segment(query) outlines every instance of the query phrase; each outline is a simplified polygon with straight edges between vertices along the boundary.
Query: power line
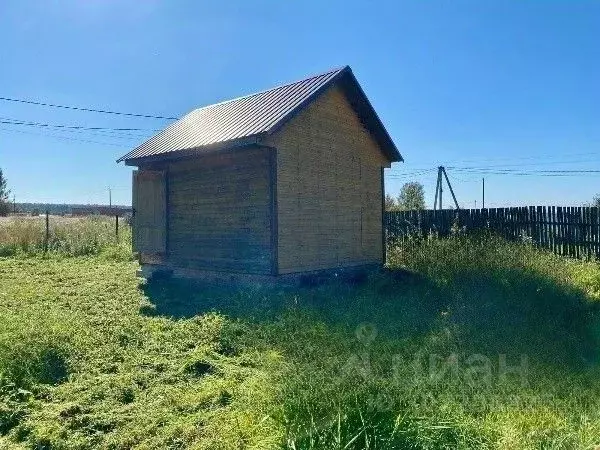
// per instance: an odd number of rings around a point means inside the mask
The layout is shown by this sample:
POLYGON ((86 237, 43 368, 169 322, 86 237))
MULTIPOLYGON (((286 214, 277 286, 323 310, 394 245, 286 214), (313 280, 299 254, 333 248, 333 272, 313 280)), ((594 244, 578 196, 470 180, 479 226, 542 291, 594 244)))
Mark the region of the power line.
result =
MULTIPOLYGON (((452 169, 452 171, 467 175, 489 174, 498 175, 533 176, 576 176, 600 174, 600 169, 521 169, 503 168, 499 166, 466 167, 454 166, 447 166, 448 169, 452 169)), ((390 179, 404 179, 412 177, 419 178, 428 175, 433 169, 415 169, 415 170, 398 174, 392 174, 386 175, 390 179)), ((462 181, 467 181, 463 179, 462 181)))
MULTIPOLYGON (((474 163, 481 163, 505 161, 514 161, 544 159, 544 161, 555 158, 565 156, 557 153, 547 154, 543 153, 529 156, 506 157, 502 158, 492 157, 486 157, 467 159, 452 160, 449 162, 455 164, 474 163)), ((596 151, 592 152, 587 152, 569 153, 569 156, 600 156, 600 152, 596 151)), ((546 164, 546 162, 537 162, 531 164, 546 164)), ((562 163, 558 161, 550 161, 547 163, 562 163)), ((430 163, 432 166, 438 163, 434 161, 430 163)), ((505 166, 508 164, 502 164, 505 166)))
MULTIPOLYGON (((536 166, 550 166, 566 164, 583 164, 600 163, 600 159, 594 158, 596 159, 578 159, 572 160, 550 161, 543 161, 532 163, 499 164, 484 165, 480 165, 476 167, 471 167, 474 169, 493 169, 504 170, 504 168, 511 167, 536 166)), ((420 171, 435 170, 433 169, 428 169, 421 167, 416 167, 418 168, 409 169, 415 172, 420 171)), ((463 169, 466 167, 449 165, 445 168, 452 169, 463 169)), ((593 155, 600 157, 600 153, 590 153, 593 155)), ((450 163, 455 164, 458 162, 456 161, 450 163)))
MULTIPOLYGON (((528 176, 551 177, 569 177, 573 176, 592 175, 590 174, 563 173, 557 174, 532 173, 531 172, 527 173, 517 173, 495 172, 471 172, 473 173, 477 173, 485 175, 497 175, 520 176, 528 176)), ((599 171, 595 174, 600 173, 599 171)))
MULTIPOLYGON (((559 169, 555 170, 545 169, 526 169, 525 171, 528 171, 534 173, 595 173, 600 172, 600 170, 594 169, 559 169)), ((455 170, 468 171, 474 171, 478 172, 483 171, 515 172, 525 172, 523 170, 515 169, 503 169, 501 168, 495 169, 484 167, 457 167, 455 166, 451 168, 455 170)))
MULTIPOLYGON (((511 164, 507 164, 502 166, 498 165, 471 167, 465 167, 457 166, 447 167, 453 169, 452 179, 464 182, 473 182, 482 183, 482 205, 489 207, 498 204, 495 202, 490 202, 486 199, 485 178, 480 178, 473 180, 464 178, 486 175, 498 175, 540 177, 568 177, 599 176, 600 169, 549 169, 531 168, 527 169, 501 168, 515 166, 511 164), (455 172, 464 177, 456 177, 455 172)), ((404 181, 410 178, 418 180, 424 177, 428 177, 433 169, 417 168, 401 174, 394 174, 386 175, 386 179, 397 180, 399 179, 404 181)), ((434 202, 436 205, 441 198, 441 185, 439 172, 436 188, 436 198, 434 202)), ((428 185, 433 183, 433 179, 429 180, 425 180, 422 184, 428 185)), ((570 161, 579 163, 586 162, 600 162, 600 161, 570 161)), ((446 177, 451 177, 447 173, 446 177)), ((593 153, 595 156, 599 153, 593 153)), ((519 166, 528 164, 520 164, 519 166)))
POLYGON ((404 171, 401 173, 396 173, 385 175, 391 178, 397 178, 416 177, 425 175, 430 173, 434 170, 437 170, 433 168, 428 168, 430 169, 416 169, 412 171, 404 171))
POLYGON ((43 127, 59 128, 80 130, 101 131, 140 131, 157 132, 162 131, 157 129, 131 128, 96 127, 90 127, 77 125, 52 124, 29 121, 25 121, 25 120, 0 117, 0 123, 4 124, 43 127))
POLYGON ((452 169, 460 172, 472 174, 483 174, 487 173, 494 174, 519 175, 545 175, 549 176, 570 175, 599 174, 600 170, 594 169, 578 169, 570 170, 572 169, 549 170, 536 169, 530 170, 506 169, 492 169, 472 167, 452 167, 452 169))
POLYGON ((178 117, 172 117, 155 115, 143 114, 129 113, 98 109, 55 104, 23 99, 4 97, 0 97, 0 100, 10 102, 14 102, 42 106, 66 109, 82 111, 125 116, 169 120, 178 120, 178 117))
POLYGON ((102 145, 114 146, 119 147, 123 149, 128 148, 120 144, 103 142, 101 142, 92 140, 82 139, 66 136, 62 136, 53 134, 45 133, 38 133, 27 131, 4 128, 0 127, 0 131, 8 132, 13 133, 18 133, 31 135, 45 137, 52 137, 57 139, 74 141, 97 144, 102 145))
MULTIPOLYGON (((143 134, 127 132, 104 130, 93 130, 71 129, 60 128, 58 129, 52 129, 45 127, 35 127, 42 131, 50 131, 60 133, 69 133, 72 137, 74 133, 81 136, 89 135, 105 137, 105 138, 133 140, 148 139, 148 134, 143 134)), ((9 130, 9 128, 4 128, 5 130, 9 130)), ((18 130, 10 128, 11 130, 18 130)), ((13 125, 12 123, 7 125, 13 125)))
MULTIPOLYGON (((482 165, 477 168, 498 168, 511 167, 534 166, 559 165, 564 164, 571 164, 594 163, 600 163, 600 159, 586 159, 582 160, 579 159, 575 160, 551 161, 544 161, 532 163, 499 164, 482 165)), ((459 167, 457 166, 446 166, 449 168, 459 167)), ((600 156, 600 153, 595 155, 600 156)))

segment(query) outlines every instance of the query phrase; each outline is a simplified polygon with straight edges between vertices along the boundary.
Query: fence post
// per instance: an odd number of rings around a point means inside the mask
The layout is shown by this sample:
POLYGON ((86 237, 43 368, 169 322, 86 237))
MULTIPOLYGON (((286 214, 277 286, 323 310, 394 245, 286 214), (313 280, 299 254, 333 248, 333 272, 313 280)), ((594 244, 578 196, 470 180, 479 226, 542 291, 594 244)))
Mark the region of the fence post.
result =
POLYGON ((118 244, 119 240, 119 217, 117 213, 115 216, 115 229, 116 241, 118 244))
POLYGON ((45 229, 44 248, 44 253, 46 253, 48 249, 49 237, 49 212, 50 211, 46 210, 45 217, 45 229))

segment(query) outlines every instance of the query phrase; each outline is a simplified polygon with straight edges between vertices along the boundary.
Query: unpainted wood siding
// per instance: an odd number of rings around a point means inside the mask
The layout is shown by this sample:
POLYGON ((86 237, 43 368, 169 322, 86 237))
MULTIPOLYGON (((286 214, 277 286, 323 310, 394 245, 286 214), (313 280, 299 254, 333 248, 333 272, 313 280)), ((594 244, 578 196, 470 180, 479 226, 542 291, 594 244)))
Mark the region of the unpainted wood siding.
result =
POLYGON ((244 149, 226 154, 204 156, 170 163, 168 169, 168 261, 174 266, 193 269, 265 274, 273 273, 272 234, 272 187, 271 166, 274 162, 273 149, 244 149))
POLYGON ((334 85, 271 137, 267 144, 277 147, 278 262, 278 273, 287 273, 383 262, 382 236, 382 167, 389 167, 390 163, 368 131, 364 128, 341 89, 334 85))
POLYGON ((132 196, 133 226, 132 245, 133 251, 138 252, 142 261, 150 259, 161 259, 164 255, 166 247, 166 183, 164 171, 137 170, 132 173, 132 196))

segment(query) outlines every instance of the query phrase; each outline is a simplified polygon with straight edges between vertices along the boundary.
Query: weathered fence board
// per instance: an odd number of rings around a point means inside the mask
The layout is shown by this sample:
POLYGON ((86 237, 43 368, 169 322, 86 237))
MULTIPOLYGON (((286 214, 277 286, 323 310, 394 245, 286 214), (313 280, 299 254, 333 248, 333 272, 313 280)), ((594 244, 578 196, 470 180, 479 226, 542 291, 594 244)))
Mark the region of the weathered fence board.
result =
POLYGON ((387 211, 384 217, 384 227, 387 241, 402 239, 414 234, 423 235, 434 234, 445 236, 457 231, 468 232, 487 229, 495 232, 509 239, 529 241, 536 245, 552 251, 557 254, 577 258, 589 258, 600 259, 600 208, 594 207, 529 206, 525 207, 471 209, 451 210, 387 211))

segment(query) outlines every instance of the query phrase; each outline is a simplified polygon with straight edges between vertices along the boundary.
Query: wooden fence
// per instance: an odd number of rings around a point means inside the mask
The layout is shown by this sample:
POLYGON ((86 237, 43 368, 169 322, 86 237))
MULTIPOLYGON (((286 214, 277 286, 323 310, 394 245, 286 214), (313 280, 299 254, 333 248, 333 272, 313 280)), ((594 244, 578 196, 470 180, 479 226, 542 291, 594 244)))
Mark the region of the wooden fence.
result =
POLYGON ((538 246, 549 249, 557 254, 578 258, 591 258, 600 259, 600 207, 591 207, 528 206, 524 207, 448 210, 388 211, 384 217, 384 226, 387 242, 396 239, 403 239, 412 234, 424 236, 431 233, 446 237, 453 232, 469 232, 486 229, 491 230, 509 239, 529 241, 538 246))

